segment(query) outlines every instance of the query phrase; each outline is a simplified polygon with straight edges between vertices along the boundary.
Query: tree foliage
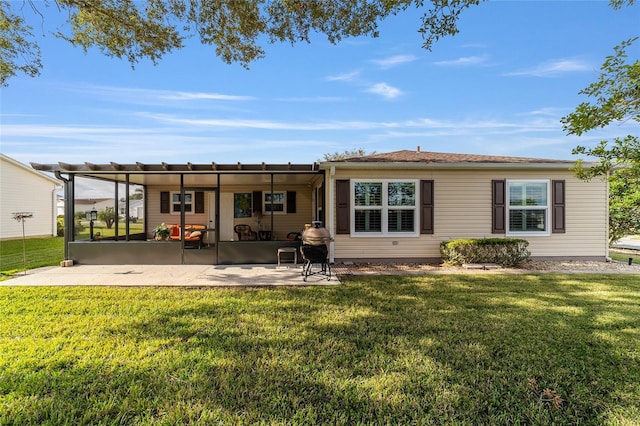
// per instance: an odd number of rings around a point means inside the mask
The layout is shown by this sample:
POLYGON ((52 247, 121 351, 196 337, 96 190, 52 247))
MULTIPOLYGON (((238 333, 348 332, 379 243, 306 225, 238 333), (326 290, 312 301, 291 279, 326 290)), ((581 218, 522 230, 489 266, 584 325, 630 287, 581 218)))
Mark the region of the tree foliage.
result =
MULTIPOLYGON (((610 184, 609 201, 610 206, 609 219, 610 243, 625 235, 636 233, 640 233, 640 139, 635 135, 614 138, 612 142, 604 140, 594 147, 577 146, 572 153, 598 158, 595 164, 586 167, 582 160, 577 161, 574 169, 577 177, 587 180, 597 177, 607 178, 610 184)), ((566 133, 580 135, 593 129, 606 127, 611 124, 630 121, 640 123, 640 60, 628 61, 627 50, 638 38, 623 42, 614 48, 615 54, 607 57, 601 68, 600 78, 579 93, 594 98, 593 102, 582 102, 575 111, 561 120, 566 133)))
POLYGON ((348 158, 361 157, 374 154, 377 151, 367 152, 362 148, 356 148, 358 149, 345 150, 342 152, 327 153, 323 154, 323 157, 321 161, 336 161, 343 160, 348 158))
POLYGON ((38 76, 42 65, 40 61, 40 51, 38 45, 33 40, 32 27, 26 24, 23 18, 15 14, 11 13, 9 1, 4 0, 0 0, 0 86, 6 86, 6 80, 20 73, 32 77, 38 76))
POLYGON ((113 207, 106 207, 105 209, 101 210, 98 214, 98 220, 104 222, 107 228, 107 229, 111 229, 113 225, 118 218, 118 216, 116 215, 113 207))
POLYGON ((1 57, 0 84, 7 85, 7 79, 20 73, 32 76, 38 75, 41 66, 38 45, 29 25, 11 10, 28 4, 42 21, 40 26, 45 27, 43 8, 51 8, 65 14, 66 25, 54 34, 85 50, 97 48, 108 56, 126 59, 134 66, 139 60, 148 59, 155 64, 167 53, 184 47, 185 39, 196 37, 205 45, 215 46, 215 53, 226 63, 239 63, 246 68, 252 61, 265 57, 265 51, 259 42, 264 39, 271 43, 282 42, 310 42, 313 34, 324 34, 329 41, 335 44, 348 37, 363 36, 377 37, 379 21, 413 7, 424 11, 421 24, 416 28, 423 38, 423 47, 430 50, 433 43, 443 37, 458 34, 457 21, 461 12, 470 6, 479 4, 481 0, 211 0, 204 1, 168 0, 26 0, 22 2, 0 0, 1 27, 0 52, 1 57))

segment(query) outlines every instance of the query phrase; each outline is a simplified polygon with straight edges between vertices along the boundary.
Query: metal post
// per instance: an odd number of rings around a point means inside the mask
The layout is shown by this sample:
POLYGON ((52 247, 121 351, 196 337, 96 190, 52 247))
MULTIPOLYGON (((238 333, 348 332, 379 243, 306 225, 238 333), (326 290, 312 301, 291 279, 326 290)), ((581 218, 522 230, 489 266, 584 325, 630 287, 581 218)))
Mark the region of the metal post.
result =
POLYGON ((12 215, 14 219, 22 223, 22 230, 23 252, 23 259, 24 273, 26 276, 26 269, 27 271, 26 262, 26 246, 25 227, 24 223, 27 218, 33 217, 33 212, 13 212, 12 215))
POLYGON ((130 185, 130 175, 126 173, 125 178, 125 219, 125 241, 129 241, 130 227, 130 201, 129 197, 130 185))
POLYGON ((24 218, 21 219, 22 225, 22 230, 23 250, 23 261, 24 271, 24 275, 26 275, 26 246, 25 231, 25 227, 24 222, 25 222, 24 218))

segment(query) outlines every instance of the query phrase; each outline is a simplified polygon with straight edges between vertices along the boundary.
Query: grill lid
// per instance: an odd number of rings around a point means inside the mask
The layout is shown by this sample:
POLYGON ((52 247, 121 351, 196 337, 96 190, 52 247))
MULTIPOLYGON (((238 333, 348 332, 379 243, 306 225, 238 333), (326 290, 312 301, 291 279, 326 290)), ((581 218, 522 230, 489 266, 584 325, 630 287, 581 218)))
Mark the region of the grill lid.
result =
POLYGON ((322 227, 322 222, 318 221, 312 222, 312 226, 305 229, 302 234, 302 241, 304 244, 317 245, 328 244, 332 239, 329 232, 326 228, 322 227))

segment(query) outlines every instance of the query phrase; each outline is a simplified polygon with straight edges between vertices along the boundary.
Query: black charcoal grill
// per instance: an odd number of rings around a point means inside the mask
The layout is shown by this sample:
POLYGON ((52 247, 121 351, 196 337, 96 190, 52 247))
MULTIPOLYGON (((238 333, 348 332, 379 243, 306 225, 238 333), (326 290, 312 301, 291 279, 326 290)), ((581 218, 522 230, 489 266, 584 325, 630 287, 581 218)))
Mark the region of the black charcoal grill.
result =
POLYGON ((328 246, 331 242, 331 238, 327 229, 321 226, 321 222, 313 222, 313 225, 302 233, 302 244, 300 249, 304 260, 303 271, 302 270, 303 280, 306 282, 309 275, 321 274, 326 276, 329 281, 331 277, 331 268, 328 256, 329 252, 328 246), (314 265, 319 265, 320 269, 314 272, 312 269, 314 265))

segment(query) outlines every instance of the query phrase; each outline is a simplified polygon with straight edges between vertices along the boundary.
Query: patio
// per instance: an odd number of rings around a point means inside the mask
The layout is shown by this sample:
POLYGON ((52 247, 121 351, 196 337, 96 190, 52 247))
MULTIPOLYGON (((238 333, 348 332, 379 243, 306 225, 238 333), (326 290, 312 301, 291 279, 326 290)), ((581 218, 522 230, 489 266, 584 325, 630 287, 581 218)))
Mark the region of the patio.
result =
POLYGON ((149 286, 158 287, 163 286, 172 287, 241 287, 341 285, 339 278, 333 274, 328 281, 324 275, 311 275, 305 283, 301 274, 302 264, 283 264, 280 268, 273 264, 261 265, 218 265, 214 266, 202 265, 78 265, 70 267, 51 267, 29 270, 26 275, 18 275, 14 278, 0 282, 0 286, 149 286))

